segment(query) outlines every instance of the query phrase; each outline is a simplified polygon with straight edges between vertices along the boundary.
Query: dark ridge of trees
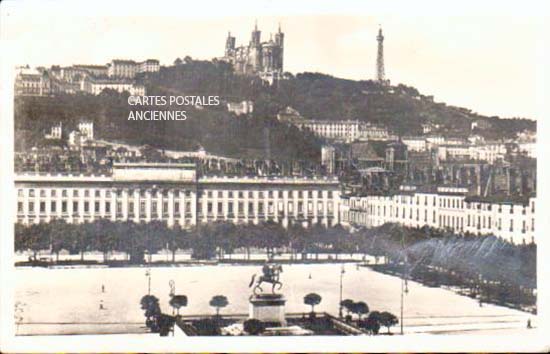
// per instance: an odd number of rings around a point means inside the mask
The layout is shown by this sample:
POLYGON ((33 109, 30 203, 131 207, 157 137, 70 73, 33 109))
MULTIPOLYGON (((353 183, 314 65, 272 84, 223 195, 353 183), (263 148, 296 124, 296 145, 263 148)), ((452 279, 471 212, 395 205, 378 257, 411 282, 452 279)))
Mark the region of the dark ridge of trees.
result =
POLYGON ((237 158, 242 157, 282 160, 300 160, 319 161, 321 141, 309 133, 300 132, 296 127, 282 124, 274 118, 265 116, 238 118, 222 109, 197 109, 193 107, 131 106, 127 103, 128 94, 108 93, 96 96, 80 94, 51 97, 20 97, 16 98, 15 128, 17 140, 16 149, 23 150, 35 146, 51 145, 51 142, 45 140, 43 135, 52 125, 62 122, 66 134, 75 128, 81 119, 94 121, 95 135, 101 139, 121 141, 136 145, 147 145, 159 149, 195 151, 200 145, 211 153, 237 158), (184 121, 145 121, 127 120, 131 111, 147 111, 149 110, 185 110, 188 118, 184 121))
POLYGON ((200 230, 194 229, 169 228, 165 223, 158 221, 136 224, 132 222, 113 222, 101 219, 91 223, 77 224, 68 224, 62 220, 25 226, 20 224, 15 224, 15 250, 31 252, 30 265, 39 265, 37 253, 48 249, 57 261, 60 251, 66 250, 73 254, 80 254, 80 262, 87 262, 84 252, 99 251, 103 253, 103 262, 110 263, 109 254, 114 251, 126 253, 128 264, 143 264, 146 260, 151 263, 151 255, 165 249, 172 251, 172 263, 177 250, 190 250, 194 259, 211 259, 228 260, 236 250, 241 250, 250 259, 251 250, 263 249, 270 257, 282 252, 290 252, 293 261, 304 261, 317 259, 320 254, 329 254, 337 260, 339 254, 368 254, 375 257, 374 269, 415 280, 431 286, 447 285, 459 288, 466 294, 484 301, 504 304, 536 306, 536 244, 514 245, 493 236, 477 236, 469 234, 453 234, 449 231, 429 228, 407 228, 392 224, 370 229, 360 229, 352 233, 339 226, 327 228, 317 225, 306 229, 299 225, 293 225, 286 229, 280 225, 272 222, 256 225, 238 225, 222 222, 217 222, 201 226, 200 230), (386 261, 381 264, 377 264, 381 257, 386 261))
POLYGON ((293 260, 305 260, 316 257, 321 253, 334 255, 337 260, 339 254, 368 254, 378 257, 384 257, 389 264, 400 265, 406 262, 406 273, 413 275, 420 272, 445 271, 448 276, 479 280, 480 276, 485 281, 532 289, 536 288, 536 245, 514 245, 493 236, 476 236, 469 234, 453 234, 448 231, 429 228, 405 228, 392 223, 370 229, 360 229, 352 233, 339 226, 326 228, 320 225, 304 228, 300 225, 292 225, 286 229, 273 221, 260 224, 237 225, 225 222, 216 222, 200 226, 200 230, 192 229, 171 228, 161 221, 154 221, 149 223, 113 222, 104 219, 82 224, 69 224, 61 219, 46 223, 24 225, 15 223, 15 251, 29 251, 35 256, 40 250, 49 250, 57 257, 63 249, 73 254, 80 254, 83 261, 85 252, 98 251, 104 253, 104 261, 108 261, 109 253, 115 251, 126 253, 130 263, 143 263, 146 257, 165 249, 172 251, 172 262, 178 250, 191 250, 195 259, 228 259, 238 248, 250 257, 251 249, 263 249, 268 255, 275 255, 279 252, 291 252, 293 260))

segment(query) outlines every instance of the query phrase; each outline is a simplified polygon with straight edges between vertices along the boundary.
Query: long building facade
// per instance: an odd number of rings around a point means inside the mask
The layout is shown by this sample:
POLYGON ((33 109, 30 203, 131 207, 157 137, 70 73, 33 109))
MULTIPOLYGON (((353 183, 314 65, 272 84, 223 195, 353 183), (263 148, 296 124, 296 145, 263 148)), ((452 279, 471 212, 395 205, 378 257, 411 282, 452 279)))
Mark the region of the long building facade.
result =
POLYGON ((328 226, 339 224, 339 205, 340 199, 339 184, 336 179, 321 178, 237 177, 197 177, 194 164, 128 164, 114 164, 112 176, 18 174, 14 183, 17 191, 17 221, 24 224, 48 222, 54 219, 63 219, 70 223, 90 222, 102 218, 117 221, 149 222, 155 220, 166 222, 170 226, 177 224, 183 227, 189 227, 198 223, 225 221, 237 223, 260 223, 266 221, 281 223, 285 227, 294 223, 300 223, 306 226, 319 223, 328 226))
POLYGON ((534 197, 526 198, 521 201, 492 200, 487 198, 467 196, 467 190, 463 188, 440 187, 433 191, 402 190, 398 193, 390 196, 386 195, 372 195, 360 197, 342 197, 341 212, 341 220, 344 225, 355 226, 374 227, 389 223, 396 223, 410 227, 420 227, 427 226, 440 229, 449 229, 456 233, 463 233, 468 232, 475 235, 485 235, 492 234, 514 244, 535 243, 535 209, 536 201, 534 197))
POLYGON ((286 226, 299 223, 306 227, 314 224, 375 227, 388 223, 396 223, 411 227, 429 226, 440 229, 449 229, 456 233, 469 233, 477 235, 491 234, 516 244, 535 243, 535 197, 512 201, 498 200, 468 196, 466 189, 445 187, 429 190, 403 189, 394 195, 341 196, 339 182, 336 178, 274 177, 223 177, 197 176, 195 164, 131 163, 119 163, 114 165, 111 175, 86 175, 21 173, 16 175, 15 186, 17 192, 16 221, 25 224, 48 222, 60 218, 70 223, 81 223, 104 219, 116 221, 150 222, 156 220, 164 222, 171 226, 178 224, 184 228, 203 223, 222 221, 245 224, 272 221, 286 226))
POLYGON ((386 127, 371 124, 355 120, 341 120, 337 121, 315 120, 297 120, 293 122, 299 129, 307 129, 317 136, 332 140, 347 142, 350 142, 356 140, 385 140, 396 139, 392 137, 386 127))

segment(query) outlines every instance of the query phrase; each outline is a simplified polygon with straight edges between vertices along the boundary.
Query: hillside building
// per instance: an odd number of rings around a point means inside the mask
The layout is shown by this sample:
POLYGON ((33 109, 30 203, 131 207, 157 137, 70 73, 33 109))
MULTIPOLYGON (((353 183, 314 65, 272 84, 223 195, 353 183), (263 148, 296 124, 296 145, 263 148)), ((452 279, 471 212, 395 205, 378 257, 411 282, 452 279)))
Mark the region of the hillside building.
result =
POLYGON ((279 26, 278 32, 267 41, 261 42, 261 33, 256 24, 254 30, 252 31, 251 38, 248 44, 236 47, 236 38, 229 33, 226 40, 225 49, 225 55, 220 59, 232 63, 235 72, 239 74, 256 75, 272 84, 276 81, 282 78, 283 68, 284 46, 284 34, 279 26))

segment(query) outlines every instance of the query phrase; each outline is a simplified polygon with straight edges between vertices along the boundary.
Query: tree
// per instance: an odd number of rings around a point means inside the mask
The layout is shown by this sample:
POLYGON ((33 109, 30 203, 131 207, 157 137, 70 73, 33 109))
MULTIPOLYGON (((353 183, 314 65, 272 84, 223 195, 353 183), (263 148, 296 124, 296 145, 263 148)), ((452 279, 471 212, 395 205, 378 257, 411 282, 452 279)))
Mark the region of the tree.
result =
POLYGON ((146 295, 141 298, 140 302, 141 306, 141 309, 145 311, 146 322, 146 326, 154 332, 158 332, 159 330, 158 318, 161 314, 161 312, 158 298, 153 295, 146 295))
POLYGON ((166 224, 158 220, 156 220, 147 224, 146 229, 146 241, 145 248, 148 253, 148 259, 149 263, 152 262, 152 255, 157 253, 166 245, 163 245, 163 241, 166 237, 166 235, 172 233, 172 230, 169 230, 166 224))
POLYGON ((172 254, 172 263, 175 263, 175 255, 178 249, 185 249, 189 244, 188 240, 189 234, 187 230, 181 229, 180 225, 176 224, 173 229, 169 229, 165 232, 164 237, 165 244, 168 250, 170 250, 172 254))
POLYGON ((274 253, 275 248, 280 247, 285 244, 287 244, 287 234, 281 225, 276 223, 272 221, 267 221, 262 224, 259 230, 260 232, 256 233, 256 241, 260 247, 265 248, 268 258, 272 258, 275 252, 274 253))
POLYGON ((172 306, 177 312, 178 317, 179 315, 179 311, 181 307, 186 307, 188 303, 188 300, 186 295, 176 295, 172 296, 169 302, 170 306, 172 306))
POLYGON ((14 245, 15 251, 23 251, 27 249, 24 239, 27 228, 24 224, 17 222, 19 223, 15 223, 14 228, 14 245))
POLYGON ((346 310, 348 316, 349 315, 350 315, 351 310, 354 304, 354 301, 350 299, 345 299, 341 301, 340 305, 346 310))
POLYGON ((294 258, 297 258, 297 254, 301 252, 301 259, 303 260, 307 258, 307 251, 310 246, 310 242, 311 238, 309 230, 305 230, 301 224, 293 224, 288 227, 287 231, 289 243, 291 248, 294 253, 294 258))
POLYGON ((381 312, 379 316, 379 320, 381 325, 387 328, 388 332, 386 333, 390 333, 390 327, 394 326, 395 325, 399 322, 397 317, 391 313, 387 312, 381 312))
POLYGON ((200 227, 200 232, 196 229, 192 236, 192 240, 190 244, 192 245, 192 257, 195 259, 210 259, 215 257, 216 251, 215 236, 212 231, 212 224, 207 224, 200 227))
POLYGON ((235 235, 237 236, 235 240, 236 244, 236 247, 245 249, 246 257, 247 260, 250 260, 250 250, 252 243, 253 236, 251 235, 250 231, 251 230, 243 225, 238 224, 237 226, 236 224, 235 235))
POLYGON ((257 335, 261 333, 265 330, 265 326, 264 323, 259 320, 255 319, 249 319, 244 322, 243 327, 245 331, 251 335, 257 335))
POLYGON ((144 261, 144 257, 146 246, 147 231, 148 226, 144 223, 137 224, 130 221, 124 223, 121 226, 121 230, 125 230, 125 232, 119 235, 120 249, 127 253, 129 262, 133 264, 142 264, 144 261))
POLYGON ((327 231, 327 228, 321 224, 317 223, 307 230, 306 239, 307 244, 306 247, 307 252, 313 251, 315 254, 315 259, 318 260, 320 250, 321 250, 320 244, 323 244, 325 240, 325 235, 327 231))
POLYGON ((314 307, 319 304, 320 304, 322 299, 321 296, 315 293, 310 293, 305 296, 304 297, 304 304, 311 306, 311 313, 314 314, 314 307))
POLYGON ((372 334, 378 334, 380 327, 380 312, 376 311, 370 312, 366 320, 363 324, 363 328, 364 328, 372 334))
POLYGON ((49 241, 47 236, 45 223, 31 224, 21 235, 22 239, 18 244, 22 249, 30 249, 33 253, 33 259, 36 260, 37 253, 41 250, 47 249, 49 245, 49 241))
POLYGON ((51 251, 53 253, 56 255, 56 262, 60 261, 59 260, 59 254, 61 250, 70 248, 69 243, 69 239, 70 235, 69 232, 70 226, 62 219, 56 219, 45 226, 48 231, 50 241, 51 251))
POLYGON ((226 297, 222 295, 216 295, 210 300, 209 305, 216 308, 216 316, 219 317, 219 314, 220 308, 226 307, 229 303, 227 297, 226 297))
POLYGON ((361 301, 362 302, 354 302, 352 306, 351 307, 351 312, 358 315, 360 321, 361 319, 361 317, 369 312, 369 308, 367 304, 366 303, 361 301))
POLYGON ((168 335, 175 324, 176 319, 172 316, 164 314, 161 313, 157 318, 158 331, 161 337, 162 336, 168 336, 168 335))
POLYGON ((218 257, 221 261, 224 257, 225 253, 232 254, 234 250, 236 244, 235 239, 235 230, 236 228, 234 224, 229 222, 216 222, 212 224, 206 229, 212 234, 214 245, 218 251, 218 257))
POLYGON ((86 226, 78 225, 73 224, 70 231, 73 244, 72 243, 72 247, 74 251, 80 253, 80 260, 84 262, 84 254, 88 248, 91 246, 89 237, 87 237, 88 235, 86 232, 86 226))
POLYGON ((112 232, 113 226, 112 228, 113 223, 108 220, 104 219, 98 219, 91 224, 93 232, 94 238, 94 245, 95 249, 101 251, 103 254, 103 261, 107 262, 107 253, 115 250, 118 242, 117 236, 112 232))
POLYGON ((346 236, 349 236, 349 233, 339 224, 335 226, 327 229, 325 235, 327 244, 329 244, 335 256, 335 259, 338 259, 338 254, 345 250, 345 245, 347 238, 346 236))

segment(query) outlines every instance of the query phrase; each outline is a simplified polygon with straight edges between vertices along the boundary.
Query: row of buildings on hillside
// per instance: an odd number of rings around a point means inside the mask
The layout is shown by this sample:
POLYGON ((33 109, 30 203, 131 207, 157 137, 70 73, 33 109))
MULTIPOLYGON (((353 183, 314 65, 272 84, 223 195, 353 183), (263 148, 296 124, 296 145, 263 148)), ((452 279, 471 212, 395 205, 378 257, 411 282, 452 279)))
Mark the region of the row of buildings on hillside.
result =
POLYGON ((49 96, 61 93, 72 94, 80 92, 96 95, 107 89, 122 92, 126 91, 133 95, 146 95, 145 87, 136 81, 136 76, 141 73, 159 72, 160 68, 159 61, 154 59, 149 59, 142 62, 136 62, 132 60, 120 60, 116 59, 105 65, 75 65, 67 67, 53 66, 49 69, 41 67, 34 69, 23 67, 18 68, 15 81, 15 96, 49 96))
POLYGON ((50 140, 62 140, 67 137, 67 142, 69 146, 80 146, 87 142, 94 142, 94 123, 90 121, 80 121, 74 130, 68 129, 64 129, 62 121, 56 124, 51 127, 49 132, 45 134, 45 139, 50 140))
POLYGON ((357 120, 323 120, 307 119, 302 116, 298 111, 291 107, 288 107, 277 114, 277 119, 281 122, 293 125, 302 130, 306 130, 311 132, 315 135, 331 141, 347 143, 359 140, 398 140, 398 137, 390 133, 387 127, 357 120))
POLYGON ((113 59, 112 61, 104 65, 83 65, 77 64, 67 67, 53 66, 48 70, 55 76, 69 82, 78 81, 81 77, 90 76, 100 78, 134 79, 138 74, 143 73, 158 72, 160 69, 160 62, 155 59, 148 59, 141 62, 137 62, 133 60, 119 59, 113 59))
POLYGON ((277 114, 278 121, 293 125, 300 129, 309 131, 315 135, 324 139, 331 143, 339 143, 348 144, 359 141, 399 141, 406 145, 409 152, 424 152, 435 150, 439 160, 469 160, 484 161, 492 163, 498 160, 503 160, 508 153, 521 153, 531 158, 536 158, 536 138, 533 136, 515 141, 486 141, 483 137, 473 134, 467 138, 449 137, 442 135, 428 133, 424 135, 399 137, 391 133, 387 127, 357 120, 324 120, 306 119, 297 111, 291 107, 288 107, 277 114))
POLYGON ((451 159, 466 159, 487 161, 491 163, 499 159, 503 159, 507 153, 519 152, 529 157, 536 158, 536 139, 534 136, 529 139, 520 139, 504 141, 485 141, 485 139, 477 135, 472 135, 467 138, 451 138, 440 135, 426 135, 424 136, 405 136, 401 138, 402 142, 407 145, 409 151, 422 152, 437 149, 437 153, 440 159, 444 160, 451 159))

